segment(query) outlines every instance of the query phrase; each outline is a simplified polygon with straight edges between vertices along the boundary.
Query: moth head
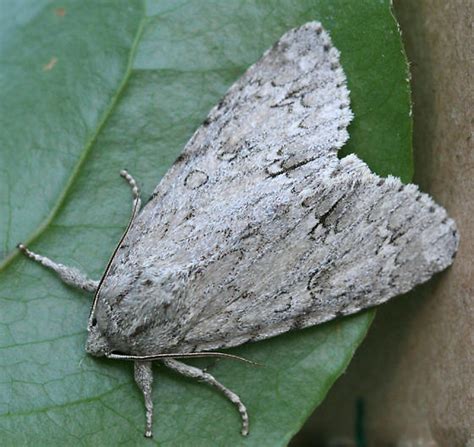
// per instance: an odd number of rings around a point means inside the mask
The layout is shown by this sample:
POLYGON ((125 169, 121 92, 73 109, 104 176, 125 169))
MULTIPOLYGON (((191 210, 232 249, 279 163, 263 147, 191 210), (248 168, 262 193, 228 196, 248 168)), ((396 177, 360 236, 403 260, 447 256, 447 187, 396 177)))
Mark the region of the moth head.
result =
POLYGON ((87 353, 96 356, 103 356, 110 352, 109 344, 108 344, 107 340, 101 331, 97 318, 92 314, 89 319, 88 328, 88 336, 85 349, 87 353))

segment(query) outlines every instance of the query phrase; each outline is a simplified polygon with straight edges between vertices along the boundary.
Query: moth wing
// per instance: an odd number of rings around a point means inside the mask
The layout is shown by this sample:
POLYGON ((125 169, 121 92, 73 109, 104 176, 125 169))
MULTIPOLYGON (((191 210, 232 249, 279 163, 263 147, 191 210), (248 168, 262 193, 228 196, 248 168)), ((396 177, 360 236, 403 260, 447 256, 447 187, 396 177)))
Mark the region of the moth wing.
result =
MULTIPOLYGON (((276 193, 261 196, 258 205, 262 217, 252 222, 235 239, 240 241, 219 254, 218 259, 202 268, 199 277, 187 284, 190 296, 205 296, 205 305, 193 307, 194 317, 184 329, 181 345, 184 349, 208 350, 219 349, 274 336, 292 329, 308 327, 382 303, 394 296, 407 292, 451 264, 458 245, 456 227, 443 208, 435 204, 429 196, 420 192, 415 185, 404 185, 395 177, 382 179, 371 172, 355 155, 343 158, 336 166, 329 167, 316 160, 300 168, 289 176, 290 181, 270 186, 276 193)), ((244 220, 248 210, 235 218, 244 220)))
POLYGON ((411 288, 450 264, 457 242, 453 222, 446 217, 446 213, 412 185, 404 186, 396 179, 383 180, 373 174, 354 155, 338 161, 336 153, 348 138, 346 127, 352 118, 344 74, 339 64, 339 55, 319 23, 310 23, 284 35, 229 91, 194 135, 176 162, 157 187, 152 198, 135 221, 113 260, 101 288, 97 311, 113 340, 115 349, 137 354, 198 351, 229 347, 279 334, 292 328, 309 326, 374 305, 411 288))
POLYGON ((289 31, 276 43, 232 86, 224 97, 210 112, 207 118, 190 140, 177 160, 156 188, 151 200, 152 204, 143 211, 152 218, 146 223, 160 229, 180 223, 184 217, 182 213, 205 205, 224 188, 228 191, 240 191, 264 181, 268 178, 296 168, 301 165, 317 158, 333 157, 348 139, 347 127, 352 118, 349 96, 345 75, 339 63, 339 51, 333 47, 329 36, 320 23, 310 22, 302 27, 289 31), (157 215, 150 212, 149 208, 156 208, 158 203, 163 211, 157 215))

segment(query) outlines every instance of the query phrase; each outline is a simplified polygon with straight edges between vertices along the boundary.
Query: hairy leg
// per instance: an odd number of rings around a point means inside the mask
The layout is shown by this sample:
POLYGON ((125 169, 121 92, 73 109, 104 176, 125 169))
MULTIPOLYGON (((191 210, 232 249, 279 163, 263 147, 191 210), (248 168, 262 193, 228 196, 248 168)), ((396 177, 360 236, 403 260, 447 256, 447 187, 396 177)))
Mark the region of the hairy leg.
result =
POLYGON ((57 273, 61 280, 67 284, 88 292, 95 292, 98 286, 99 282, 91 279, 77 269, 72 267, 68 267, 62 264, 57 263, 46 257, 35 253, 31 251, 25 246, 19 243, 18 247, 26 256, 57 273))
POLYGON ((225 397, 231 401, 237 408, 240 414, 242 422, 242 427, 241 431, 242 435, 247 436, 249 429, 249 423, 248 414, 246 408, 239 398, 239 396, 227 388, 219 382, 210 374, 198 368, 193 367, 173 359, 166 359, 161 361, 168 367, 183 375, 206 383, 216 388, 223 393, 225 397))
POLYGON ((120 170, 120 174, 128 183, 132 190, 133 199, 132 206, 132 221, 136 216, 141 207, 140 191, 137 183, 135 179, 129 174, 127 170, 120 170))
POLYGON ((146 411, 146 420, 145 437, 150 438, 154 435, 152 433, 153 413, 152 390, 153 377, 152 372, 152 363, 150 362, 134 361, 134 375, 135 381, 142 392, 143 392, 146 411))
MULTIPOLYGON (((66 266, 56 262, 46 257, 33 252, 24 245, 20 243, 18 247, 26 256, 57 273, 61 280, 67 284, 80 289, 90 292, 95 292, 100 282, 89 278, 84 274, 75 268, 66 266)), ((138 214, 141 204, 140 194, 138 186, 135 180, 126 170, 122 170, 120 174, 128 183, 132 189, 133 201, 132 220, 138 214)))

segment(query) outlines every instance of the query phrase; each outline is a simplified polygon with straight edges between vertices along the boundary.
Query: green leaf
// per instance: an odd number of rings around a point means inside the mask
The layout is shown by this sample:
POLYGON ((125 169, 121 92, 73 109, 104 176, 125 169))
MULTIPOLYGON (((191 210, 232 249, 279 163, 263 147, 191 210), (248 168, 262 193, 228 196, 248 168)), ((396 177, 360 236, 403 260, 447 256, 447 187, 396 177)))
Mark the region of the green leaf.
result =
POLYGON ((139 179, 145 196, 150 194, 197 126, 234 80, 288 29, 318 18, 330 32, 342 55, 342 63, 348 77, 355 119, 350 128, 351 139, 343 153, 357 152, 377 173, 411 179, 411 125, 406 63, 397 26, 390 12, 390 0, 334 0, 210 1, 156 0, 144 5, 136 1, 9 1, 0 12, 1 54, 0 232, 3 261, 0 267, 0 437, 3 445, 168 445, 219 446, 223 445, 285 446, 342 372, 368 329, 373 313, 364 314, 231 350, 264 365, 256 368, 230 361, 201 361, 216 377, 240 395, 250 411, 251 433, 246 440, 239 435, 240 420, 233 406, 213 390, 175 375, 155 366, 155 440, 143 440, 144 410, 141 396, 132 379, 132 364, 91 358, 85 354, 86 325, 91 297, 64 286, 53 274, 20 256, 13 247, 20 241, 62 263, 78 267, 98 279, 129 217, 131 192, 117 174, 124 166, 139 179))

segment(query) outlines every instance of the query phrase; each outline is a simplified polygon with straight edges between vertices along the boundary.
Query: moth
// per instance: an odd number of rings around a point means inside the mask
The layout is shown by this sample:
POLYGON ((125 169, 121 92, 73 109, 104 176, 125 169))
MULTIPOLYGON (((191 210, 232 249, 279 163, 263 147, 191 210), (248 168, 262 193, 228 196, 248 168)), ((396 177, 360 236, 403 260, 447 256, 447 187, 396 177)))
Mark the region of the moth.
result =
POLYGON ((345 75, 339 61, 339 53, 319 22, 310 22, 283 35, 228 91, 193 136, 142 209, 137 183, 127 171, 120 172, 134 191, 131 221, 112 255, 100 281, 91 280, 79 272, 19 246, 26 255, 58 273, 64 282, 95 294, 89 318, 86 351, 95 356, 134 361, 135 379, 144 396, 146 411, 146 437, 152 437, 152 361, 158 361, 175 371, 214 386, 239 409, 243 436, 249 432, 248 412, 238 396, 209 374, 180 360, 201 356, 234 357, 217 351, 274 336, 291 330, 309 327, 380 304, 415 287, 451 264, 459 242, 454 221, 447 216, 446 211, 414 185, 404 185, 398 178, 376 176, 355 154, 338 159, 337 152, 349 138, 347 128, 352 118, 345 75))

